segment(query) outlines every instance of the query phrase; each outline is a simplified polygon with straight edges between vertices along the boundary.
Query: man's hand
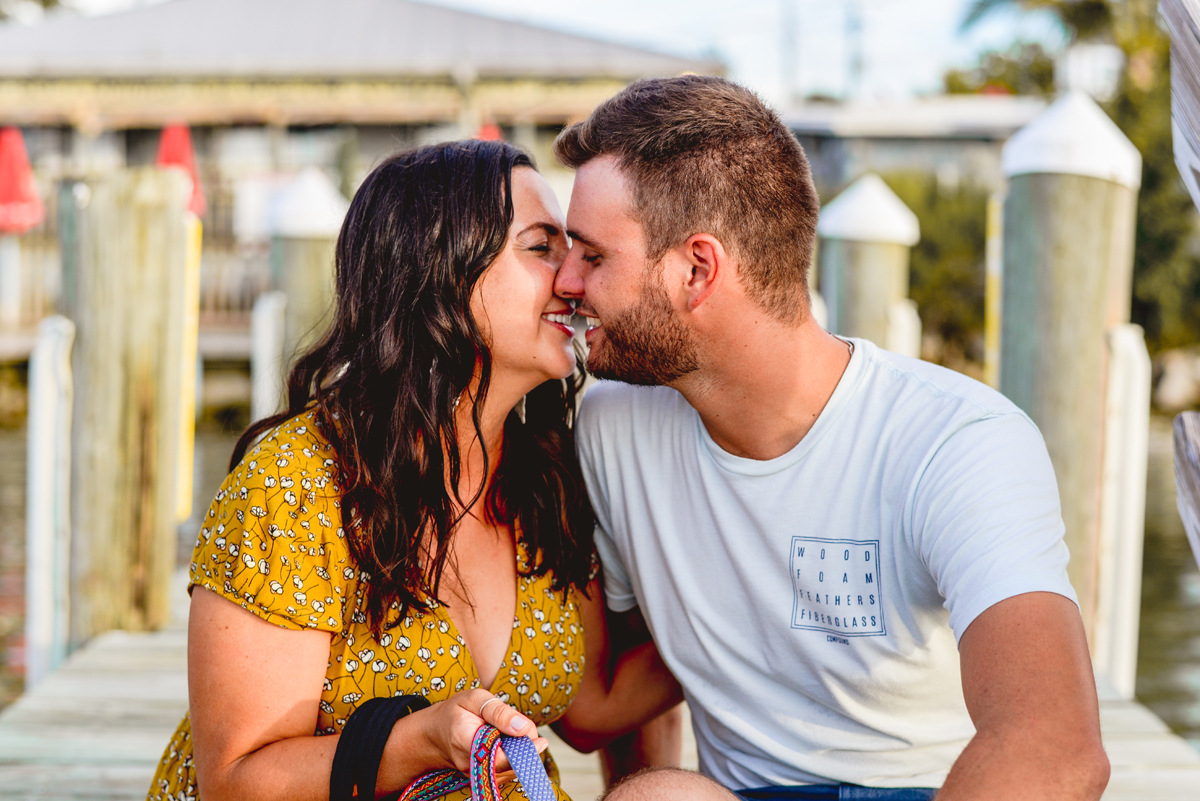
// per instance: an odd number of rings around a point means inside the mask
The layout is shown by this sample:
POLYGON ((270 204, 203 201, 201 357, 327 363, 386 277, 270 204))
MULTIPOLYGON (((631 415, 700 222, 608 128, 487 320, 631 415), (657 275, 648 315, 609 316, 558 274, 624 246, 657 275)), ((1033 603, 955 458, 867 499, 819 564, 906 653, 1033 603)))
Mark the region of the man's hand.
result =
POLYGON ((964 698, 977 732, 953 766, 937 801, 1000 799, 1007 801, 1040 800, 1099 799, 1109 779, 1109 763, 1102 746, 1097 697, 1088 648, 1078 609, 1070 600, 1057 594, 1040 592, 1018 595, 996 604, 979 615, 964 632, 959 644, 964 698))

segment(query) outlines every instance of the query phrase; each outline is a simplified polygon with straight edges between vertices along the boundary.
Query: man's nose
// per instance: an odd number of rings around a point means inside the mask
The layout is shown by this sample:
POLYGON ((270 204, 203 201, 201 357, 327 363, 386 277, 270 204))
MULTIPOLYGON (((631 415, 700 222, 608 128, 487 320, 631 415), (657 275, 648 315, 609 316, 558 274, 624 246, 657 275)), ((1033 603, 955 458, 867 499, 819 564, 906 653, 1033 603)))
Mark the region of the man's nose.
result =
POLYGON ((557 296, 565 298, 582 298, 584 293, 582 274, 582 248, 576 246, 569 251, 565 260, 556 275, 554 285, 554 292, 557 296))

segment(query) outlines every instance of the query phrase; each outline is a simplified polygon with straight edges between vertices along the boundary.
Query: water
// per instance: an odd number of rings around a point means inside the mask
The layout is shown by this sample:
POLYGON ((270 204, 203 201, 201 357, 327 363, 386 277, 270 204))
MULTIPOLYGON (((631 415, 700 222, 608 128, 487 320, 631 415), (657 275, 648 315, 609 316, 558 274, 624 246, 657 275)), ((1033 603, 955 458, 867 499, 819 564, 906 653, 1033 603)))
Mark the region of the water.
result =
MULTIPOLYGON (((0 428, 0 709, 15 700, 22 692, 24 669, 24 623, 25 481, 26 429, 0 428)), ((229 458, 237 437, 213 421, 200 426, 197 431, 193 513, 192 518, 180 527, 177 565, 183 566, 188 564, 201 517, 225 477, 229 458)))
POLYGON ((1175 503, 1171 422, 1169 418, 1153 418, 1151 426, 1147 488, 1147 506, 1136 696, 1176 732, 1200 749, 1200 569, 1190 549, 1175 503))
POLYGON ((21 693, 24 671, 24 529, 26 431, 22 429, 0 429, 0 708, 13 700, 21 693))
MULTIPOLYGON (((1170 419, 1154 418, 1151 428, 1144 569, 1137 689, 1137 698, 1148 706, 1176 732, 1200 748, 1200 571, 1190 550, 1175 507, 1170 419)), ((0 708, 15 699, 21 690, 23 670, 24 494, 25 430, 0 429, 0 708)), ((212 422, 198 429, 194 517, 180 529, 179 565, 187 564, 201 516, 224 477, 236 436, 212 422)))

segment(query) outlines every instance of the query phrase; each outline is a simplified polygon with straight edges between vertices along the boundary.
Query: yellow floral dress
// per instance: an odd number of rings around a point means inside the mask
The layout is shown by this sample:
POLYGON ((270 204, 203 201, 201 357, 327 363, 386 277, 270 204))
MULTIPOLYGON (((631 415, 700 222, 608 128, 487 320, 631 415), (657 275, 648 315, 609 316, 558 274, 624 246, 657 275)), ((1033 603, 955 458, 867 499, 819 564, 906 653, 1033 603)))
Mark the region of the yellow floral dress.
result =
MULTIPOLYGON (((423 613, 415 611, 374 637, 360 606, 364 579, 350 558, 340 512, 340 493, 332 450, 310 411, 273 428, 226 479, 208 511, 193 554, 189 585, 209 589, 276 625, 293 630, 312 628, 332 633, 330 655, 314 734, 338 734, 359 702, 374 697, 418 693, 435 703, 482 684, 470 655, 446 608, 437 604, 423 613)), ((584 657, 583 628, 574 588, 563 594, 552 589, 549 577, 519 576, 517 605, 509 651, 490 690, 542 727, 560 717, 579 688, 584 657)), ((147 801, 195 799, 199 796, 193 766, 190 716, 185 716, 164 752, 147 801)), ((524 799, 517 781, 500 787, 504 799, 524 799)), ((560 799, 570 800, 558 787, 558 773, 547 753, 545 760, 560 799)), ((518 567, 524 570, 530 556, 518 541, 518 567)), ((445 799, 468 799, 470 792, 463 790, 445 799)))

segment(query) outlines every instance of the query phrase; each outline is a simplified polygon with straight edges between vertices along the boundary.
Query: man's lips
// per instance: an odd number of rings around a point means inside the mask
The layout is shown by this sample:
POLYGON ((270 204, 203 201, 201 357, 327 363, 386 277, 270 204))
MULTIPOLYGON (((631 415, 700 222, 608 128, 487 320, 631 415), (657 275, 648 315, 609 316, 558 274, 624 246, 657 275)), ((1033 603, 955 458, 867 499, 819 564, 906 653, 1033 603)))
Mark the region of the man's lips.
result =
POLYGON ((591 344, 594 339, 599 336, 602 330, 602 324, 600 318, 581 312, 580 314, 586 321, 587 327, 584 336, 586 342, 591 344))

